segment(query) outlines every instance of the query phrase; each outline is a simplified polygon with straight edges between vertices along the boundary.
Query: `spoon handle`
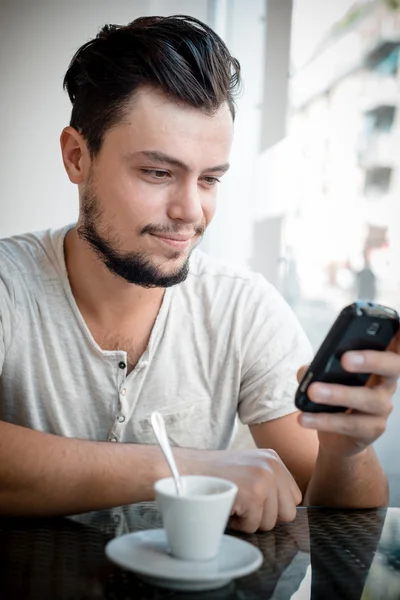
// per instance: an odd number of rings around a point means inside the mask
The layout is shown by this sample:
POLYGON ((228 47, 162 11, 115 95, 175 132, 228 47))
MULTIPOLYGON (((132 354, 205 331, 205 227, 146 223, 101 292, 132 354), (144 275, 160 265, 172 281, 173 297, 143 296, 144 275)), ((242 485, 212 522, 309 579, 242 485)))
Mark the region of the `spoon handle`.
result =
POLYGON ((181 480, 179 474, 172 451, 166 431, 165 424, 162 414, 155 410, 151 415, 151 423, 158 442, 163 452, 173 476, 175 482, 177 493, 178 495, 182 495, 182 489, 181 480))

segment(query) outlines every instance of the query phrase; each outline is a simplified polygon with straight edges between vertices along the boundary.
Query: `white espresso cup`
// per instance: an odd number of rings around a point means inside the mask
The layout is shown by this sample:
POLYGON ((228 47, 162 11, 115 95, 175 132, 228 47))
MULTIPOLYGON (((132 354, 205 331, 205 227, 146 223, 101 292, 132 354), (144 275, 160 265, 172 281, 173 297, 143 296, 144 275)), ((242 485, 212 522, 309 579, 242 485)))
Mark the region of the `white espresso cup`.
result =
POLYGON ((183 495, 177 495, 174 478, 168 478, 157 481, 154 486, 157 505, 161 513, 169 547, 172 555, 180 559, 194 561, 205 561, 214 559, 218 552, 224 531, 226 527, 238 489, 233 482, 220 478, 208 476, 181 476, 183 495))

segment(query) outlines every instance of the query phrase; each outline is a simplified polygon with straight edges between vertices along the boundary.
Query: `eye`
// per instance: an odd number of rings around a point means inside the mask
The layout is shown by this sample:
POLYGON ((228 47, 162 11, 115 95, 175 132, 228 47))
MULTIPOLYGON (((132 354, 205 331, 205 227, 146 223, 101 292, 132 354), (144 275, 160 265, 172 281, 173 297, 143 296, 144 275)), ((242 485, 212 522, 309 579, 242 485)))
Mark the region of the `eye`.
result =
POLYGON ((204 177, 203 180, 209 187, 214 186, 218 183, 220 183, 220 179, 217 177, 213 177, 209 176, 211 177, 204 177))
POLYGON ((160 181, 162 181, 168 178, 169 174, 167 171, 160 170, 156 169, 141 169, 142 173, 147 176, 153 179, 160 181))

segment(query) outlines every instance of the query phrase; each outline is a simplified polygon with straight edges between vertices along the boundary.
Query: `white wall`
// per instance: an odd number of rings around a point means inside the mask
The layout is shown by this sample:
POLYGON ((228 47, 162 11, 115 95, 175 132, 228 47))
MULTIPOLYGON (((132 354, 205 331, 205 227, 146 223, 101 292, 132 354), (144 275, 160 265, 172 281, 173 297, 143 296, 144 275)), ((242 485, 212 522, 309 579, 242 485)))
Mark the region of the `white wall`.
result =
POLYGON ((265 59, 266 13, 267 2, 263 0, 230 0, 218 3, 221 10, 212 24, 216 30, 226 42, 232 54, 238 58, 241 64, 243 83, 243 91, 237 103, 238 108, 235 125, 235 135, 231 158, 231 169, 221 184, 216 216, 208 231, 205 242, 206 250, 214 256, 240 264, 246 265, 252 255, 253 211, 255 189, 256 161, 259 150, 260 137, 263 114, 263 90, 265 59))

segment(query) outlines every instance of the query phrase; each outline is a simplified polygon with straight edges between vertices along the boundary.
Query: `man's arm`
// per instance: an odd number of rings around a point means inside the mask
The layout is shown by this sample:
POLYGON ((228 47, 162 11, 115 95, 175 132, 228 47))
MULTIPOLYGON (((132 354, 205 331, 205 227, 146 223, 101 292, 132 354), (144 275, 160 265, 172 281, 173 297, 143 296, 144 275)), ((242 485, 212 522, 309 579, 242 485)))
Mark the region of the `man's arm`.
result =
POLYGON ((388 505, 389 495, 389 490, 387 478, 380 464, 373 448, 369 446, 362 453, 344 458, 329 455, 320 450, 318 454, 316 465, 304 498, 304 504, 351 508, 373 508, 388 505))
POLYGON ((274 450, 279 456, 290 472, 293 476, 303 495, 303 500, 314 470, 318 453, 318 438, 315 432, 303 429, 297 422, 297 412, 283 417, 259 424, 249 426, 253 438, 258 448, 269 448, 274 450))
POLYGON ((292 474, 303 494, 303 505, 319 505, 335 507, 362 508, 385 506, 388 501, 388 491, 387 478, 380 465, 373 448, 369 447, 359 454, 343 458, 330 455, 319 448, 318 437, 316 431, 302 428, 298 422, 298 412, 285 417, 250 427, 255 442, 259 448, 271 448, 276 451, 292 474))
MULTIPOLYGON (((157 479, 170 476, 167 464, 158 446, 89 441, 61 437, 32 430, 0 421, 0 515, 67 515, 154 499, 153 485, 157 479)), ((271 529, 275 524, 278 512, 281 520, 292 520, 295 515, 295 506, 301 501, 301 495, 293 478, 273 451, 258 450, 238 452, 227 450, 202 450, 174 448, 174 453, 181 475, 212 475, 235 481, 239 490, 234 505, 235 526, 244 531, 252 532, 259 528, 271 529), (279 507, 276 501, 279 496, 279 507)))
MULTIPOLYGON (((352 508, 362 508, 388 506, 388 481, 372 446, 376 439, 385 432, 387 420, 392 410, 392 400, 400 373, 400 332, 385 352, 367 350, 345 353, 341 359, 343 368, 350 372, 373 373, 366 386, 356 387, 334 384, 312 383, 307 391, 310 399, 317 403, 349 407, 348 412, 295 413, 281 419, 250 427, 257 446, 273 448, 291 471, 305 495, 304 502, 310 505, 338 506, 352 508)), ((298 381, 302 380, 306 367, 298 371, 298 381)))
POLYGON ((140 446, 107 442, 98 442, 67 438, 40 432, 0 421, 0 514, 60 515, 72 514, 152 499, 154 497, 153 486, 155 480, 168 475, 168 469, 157 446, 140 446))

